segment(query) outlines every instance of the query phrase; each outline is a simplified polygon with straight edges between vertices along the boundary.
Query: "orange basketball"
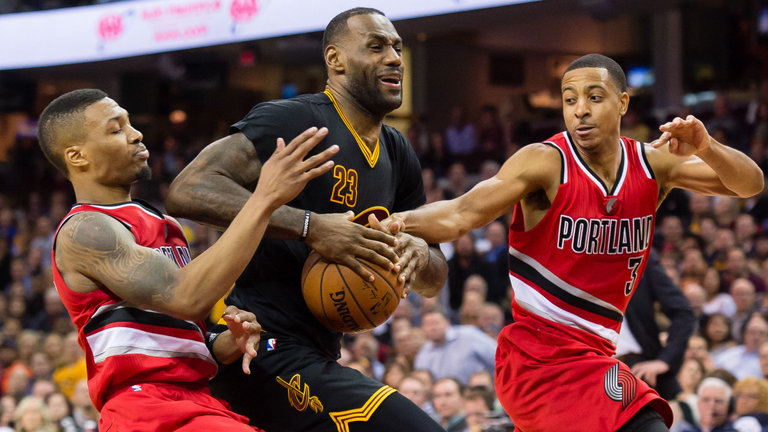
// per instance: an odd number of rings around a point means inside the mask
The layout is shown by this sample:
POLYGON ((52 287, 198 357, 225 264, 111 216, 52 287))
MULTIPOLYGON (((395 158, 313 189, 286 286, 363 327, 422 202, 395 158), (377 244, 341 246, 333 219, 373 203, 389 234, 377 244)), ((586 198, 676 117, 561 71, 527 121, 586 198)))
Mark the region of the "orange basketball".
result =
POLYGON ((348 333, 356 333, 370 330, 386 321, 398 306, 404 287, 398 282, 396 273, 364 260, 358 260, 374 274, 375 280, 371 282, 364 280, 346 266, 326 261, 314 250, 306 260, 302 273, 302 291, 306 304, 315 317, 324 325, 333 330, 348 333))

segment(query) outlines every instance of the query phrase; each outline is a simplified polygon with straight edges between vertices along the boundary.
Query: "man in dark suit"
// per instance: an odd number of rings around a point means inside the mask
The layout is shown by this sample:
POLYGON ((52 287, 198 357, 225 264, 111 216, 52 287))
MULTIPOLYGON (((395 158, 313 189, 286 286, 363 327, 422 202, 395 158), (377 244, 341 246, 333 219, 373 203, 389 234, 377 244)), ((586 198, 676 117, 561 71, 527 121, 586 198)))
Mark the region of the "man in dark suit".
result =
POLYGON ((638 348, 618 357, 630 367, 635 375, 649 383, 664 399, 672 399, 682 390, 675 377, 682 363, 684 352, 695 325, 695 319, 689 302, 680 289, 667 275, 661 265, 656 251, 652 249, 647 267, 626 310, 625 319, 619 344, 620 349, 626 337, 631 337, 635 344, 627 344, 638 348), (654 318, 656 301, 660 303, 662 313, 670 320, 667 342, 663 346, 660 340, 658 324, 654 318))

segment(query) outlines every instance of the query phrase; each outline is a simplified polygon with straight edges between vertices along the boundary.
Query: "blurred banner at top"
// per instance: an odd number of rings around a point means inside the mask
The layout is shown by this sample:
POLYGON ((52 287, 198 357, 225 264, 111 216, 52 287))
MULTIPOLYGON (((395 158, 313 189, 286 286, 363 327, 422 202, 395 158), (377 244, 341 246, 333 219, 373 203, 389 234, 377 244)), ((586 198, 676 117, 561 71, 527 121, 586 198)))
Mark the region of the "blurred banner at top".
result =
POLYGON ((341 11, 360 6, 379 8, 392 20, 396 20, 522 3, 539 0, 368 0, 336 0, 332 1, 302 0, 135 0, 105 4, 35 12, 0 15, 0 69, 13 69, 95 61, 229 43, 323 30, 328 21, 341 11))

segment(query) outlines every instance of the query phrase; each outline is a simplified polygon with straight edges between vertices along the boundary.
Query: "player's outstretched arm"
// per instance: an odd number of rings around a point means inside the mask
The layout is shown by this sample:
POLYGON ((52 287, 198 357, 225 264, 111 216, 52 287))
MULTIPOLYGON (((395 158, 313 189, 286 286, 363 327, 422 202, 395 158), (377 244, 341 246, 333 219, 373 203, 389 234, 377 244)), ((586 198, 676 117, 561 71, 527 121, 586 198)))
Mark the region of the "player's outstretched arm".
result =
POLYGON ((248 200, 255 187, 261 172, 262 164, 252 143, 241 133, 235 133, 210 144, 191 162, 179 174, 171 183, 165 204, 166 210, 171 215, 192 220, 224 230, 229 226, 232 221, 248 200))
POLYGON ((512 209, 514 205, 528 194, 537 190, 552 190, 559 181, 561 161, 558 151, 544 144, 532 144, 523 148, 506 161, 496 176, 479 183, 465 194, 454 199, 431 203, 414 210, 394 214, 381 223, 390 232, 406 232, 422 238, 429 243, 439 243, 455 240, 471 230, 485 225, 512 209))
POLYGON ((758 165, 742 152, 718 142, 708 134, 702 122, 690 114, 686 119, 677 118, 658 127, 663 134, 652 146, 658 151, 650 151, 648 155, 651 164, 663 188, 677 187, 704 194, 749 197, 763 191, 764 176, 758 165))
POLYGON ((77 214, 60 229, 56 248, 56 260, 69 286, 76 291, 87 292, 103 286, 129 302, 185 319, 202 319, 218 299, 225 294, 248 263, 262 238, 272 211, 296 196, 308 181, 328 171, 334 163, 327 161, 339 148, 335 145, 317 155, 304 159, 307 154, 327 133, 326 129, 317 130, 313 128, 300 135, 287 146, 279 138, 276 152, 263 166, 260 184, 230 226, 216 243, 180 270, 167 258, 151 249, 138 245, 130 232, 114 219, 101 213, 87 212, 77 214))
MULTIPOLYGON (((260 181, 262 165, 252 142, 243 133, 236 133, 208 145, 172 182, 165 205, 169 214, 213 226, 223 230, 229 225, 248 199, 250 192, 260 181)), ((365 279, 370 279, 374 275, 356 260, 360 257, 384 267, 392 267, 398 258, 391 248, 395 243, 394 237, 352 222, 347 214, 319 214, 311 213, 305 242, 326 259, 346 265, 365 279)), ((299 239, 303 233, 306 211, 283 205, 272 213, 266 233, 266 237, 286 239, 299 239)))

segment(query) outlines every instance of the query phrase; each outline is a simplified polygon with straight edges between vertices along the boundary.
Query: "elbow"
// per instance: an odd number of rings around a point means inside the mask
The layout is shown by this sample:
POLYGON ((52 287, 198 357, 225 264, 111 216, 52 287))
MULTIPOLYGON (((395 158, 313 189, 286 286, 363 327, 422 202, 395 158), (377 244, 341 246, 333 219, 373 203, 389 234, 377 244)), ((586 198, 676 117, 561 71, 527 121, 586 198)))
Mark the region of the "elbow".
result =
POLYGON ((181 177, 181 173, 171 184, 164 204, 167 213, 172 216, 177 217, 190 217, 188 204, 192 199, 190 192, 195 185, 193 181, 189 180, 187 176, 181 177))
POLYGON ((739 194, 739 198, 749 198, 759 194, 763 192, 765 184, 765 179, 761 170, 755 174, 755 178, 749 184, 747 188, 739 194))
POLYGON ((205 319, 209 314, 212 308, 212 305, 208 305, 201 301, 181 301, 175 311, 171 312, 171 315, 184 320, 197 321, 205 319))

